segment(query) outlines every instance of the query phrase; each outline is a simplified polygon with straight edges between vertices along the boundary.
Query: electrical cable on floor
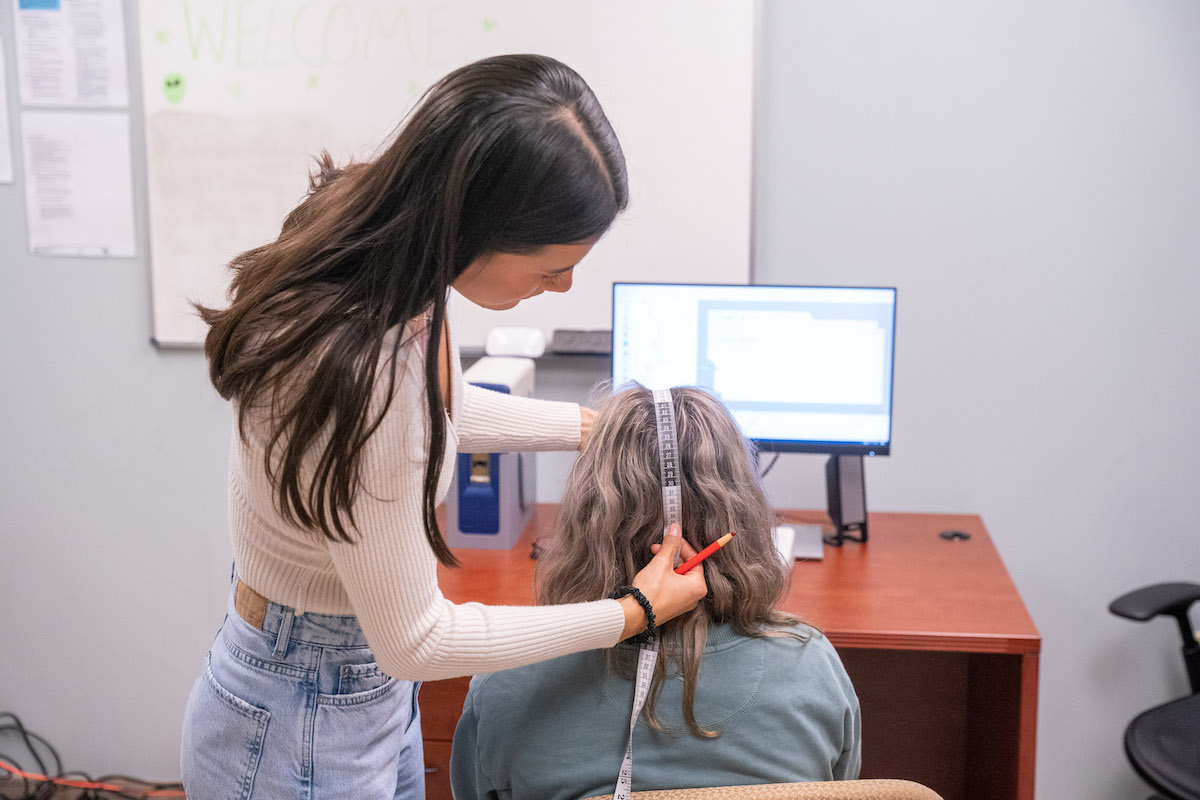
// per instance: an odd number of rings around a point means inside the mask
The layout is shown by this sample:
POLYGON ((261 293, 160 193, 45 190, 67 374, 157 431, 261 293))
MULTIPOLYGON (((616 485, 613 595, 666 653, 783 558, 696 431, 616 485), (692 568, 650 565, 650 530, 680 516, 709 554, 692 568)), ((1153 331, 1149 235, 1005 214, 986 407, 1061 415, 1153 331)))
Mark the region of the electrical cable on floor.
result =
POLYGON ((31 756, 38 772, 24 770, 15 758, 0 752, 0 800, 52 800, 56 797, 66 797, 66 792, 74 800, 142 800, 146 798, 184 798, 182 783, 159 783, 122 775, 106 775, 94 780, 86 773, 75 770, 64 772, 61 760, 55 748, 43 737, 27 729, 18 717, 10 712, 0 712, 0 739, 8 738, 14 732, 31 756), (49 755, 54 767, 51 771, 39 748, 49 755), (21 782, 18 791, 17 780, 21 782))
POLYGON ((46 773, 50 771, 34 746, 35 741, 43 746, 53 757, 55 765, 55 772, 62 772, 62 763, 57 753, 51 745, 42 737, 26 730, 20 720, 10 712, 0 712, 0 720, 6 717, 11 719, 13 723, 6 725, 0 725, 0 734, 10 730, 16 730, 20 735, 24 744, 33 757, 37 767, 41 772, 46 773))
MULTIPOLYGON (((19 774, 12 774, 5 770, 0 769, 0 790, 4 789, 6 783, 13 778, 19 777, 23 783, 21 797, 28 796, 30 792, 28 779, 23 777, 19 774)), ((0 753, 0 763, 6 763, 17 764, 16 760, 3 753, 0 753)), ((6 793, 0 791, 0 797, 8 797, 6 793)), ((20 769, 19 765, 15 768, 20 769)))

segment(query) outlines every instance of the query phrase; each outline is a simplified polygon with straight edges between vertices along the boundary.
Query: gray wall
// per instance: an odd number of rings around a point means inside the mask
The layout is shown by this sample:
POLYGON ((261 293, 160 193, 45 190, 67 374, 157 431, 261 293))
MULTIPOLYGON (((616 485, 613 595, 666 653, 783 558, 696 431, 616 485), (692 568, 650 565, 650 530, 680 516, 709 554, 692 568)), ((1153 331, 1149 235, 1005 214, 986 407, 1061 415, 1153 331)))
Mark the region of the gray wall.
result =
MULTIPOLYGON (((1121 729, 1135 712, 1186 690, 1173 630, 1165 620, 1142 627, 1107 616, 1105 606, 1116 594, 1149 581, 1200 579, 1194 466, 1200 327, 1192 319, 1200 285, 1200 5, 1192 0, 1071 0, 878 2, 765 0, 757 129, 755 276, 759 282, 893 285, 899 288, 894 456, 867 463, 869 505, 879 510, 981 513, 1044 639, 1038 738, 1038 796, 1103 800, 1145 795, 1120 752, 1121 729)), ((0 546, 0 710, 11 710, 58 746, 70 768, 176 778, 179 722, 185 698, 223 611, 230 557, 225 531, 225 463, 230 421, 197 352, 158 352, 150 346, 146 260, 36 259, 26 255, 22 187, 0 185, 0 546)), ((822 506, 821 457, 785 455, 767 481, 780 506, 822 506)), ((538 373, 544 395, 579 399, 600 371, 552 366, 538 373)), ((569 456, 542 459, 539 496, 557 498, 569 456)), ((1 4, 0 31, 9 54, 8 92, 15 105, 11 4, 1 4)), ((144 185, 144 159, 136 155, 137 184, 144 185)))

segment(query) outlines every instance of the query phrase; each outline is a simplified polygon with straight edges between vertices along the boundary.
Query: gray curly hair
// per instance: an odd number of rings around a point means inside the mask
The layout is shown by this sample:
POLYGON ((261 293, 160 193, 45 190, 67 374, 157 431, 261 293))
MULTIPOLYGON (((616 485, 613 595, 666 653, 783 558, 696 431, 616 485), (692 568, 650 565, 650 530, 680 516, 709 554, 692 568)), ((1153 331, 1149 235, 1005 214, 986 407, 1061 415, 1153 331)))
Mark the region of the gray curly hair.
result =
MULTIPOLYGON (((791 567, 780 558, 772 540, 773 515, 757 473, 753 449, 724 405, 712 395, 698 388, 681 387, 673 389, 681 480, 683 536, 698 551, 730 531, 737 531, 731 547, 719 551, 703 563, 709 593, 695 609, 660 626, 660 655, 644 713, 652 726, 661 730, 652 710, 669 666, 675 665, 684 675, 684 718, 691 732, 708 738, 720 734, 699 727, 693 709, 697 676, 710 624, 729 623, 742 636, 795 635, 779 631, 798 620, 775 609, 788 587, 791 567)), ((558 534, 547 544, 536 568, 537 598, 543 604, 582 602, 604 598, 615 586, 627 585, 652 556, 650 545, 661 541, 665 523, 659 472, 659 450, 652 392, 636 384, 614 392, 601 403, 589 442, 577 459, 565 486, 558 534)), ((631 678, 635 655, 630 648, 614 648, 608 655, 610 666, 631 678)))

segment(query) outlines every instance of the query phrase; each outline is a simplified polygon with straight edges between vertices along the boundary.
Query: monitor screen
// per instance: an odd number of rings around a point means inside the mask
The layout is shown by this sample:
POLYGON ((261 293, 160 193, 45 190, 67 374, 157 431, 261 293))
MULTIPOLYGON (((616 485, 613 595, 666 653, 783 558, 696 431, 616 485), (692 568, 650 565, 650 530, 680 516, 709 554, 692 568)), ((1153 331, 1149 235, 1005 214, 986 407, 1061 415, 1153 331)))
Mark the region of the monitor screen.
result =
POLYGON ((896 291, 891 288, 615 283, 613 291, 613 386, 635 380, 651 389, 687 385, 709 389, 729 407, 745 434, 769 451, 886 455, 890 450, 891 430, 893 350, 896 291))

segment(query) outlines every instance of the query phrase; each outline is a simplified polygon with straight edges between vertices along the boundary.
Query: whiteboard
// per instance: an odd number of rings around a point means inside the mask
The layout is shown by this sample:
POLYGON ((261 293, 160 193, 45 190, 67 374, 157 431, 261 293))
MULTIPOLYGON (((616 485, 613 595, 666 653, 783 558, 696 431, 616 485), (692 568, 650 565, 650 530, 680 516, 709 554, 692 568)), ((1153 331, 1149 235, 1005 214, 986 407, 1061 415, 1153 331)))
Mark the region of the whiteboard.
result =
POLYGON ((495 325, 543 328, 611 328, 611 283, 618 281, 747 283, 750 270, 753 64, 757 3, 746 0, 501 0, 442 3, 373 0, 143 0, 138 8, 147 162, 154 340, 165 346, 201 344, 206 329, 189 304, 227 305, 228 262, 239 252, 274 240, 286 213, 302 199, 315 153, 326 147, 337 160, 369 158, 382 147, 428 85, 458 66, 491 54, 539 52, 568 63, 590 83, 617 133, 626 155, 631 190, 630 207, 576 270, 572 292, 535 297, 504 313, 483 310, 452 293, 452 312, 460 345, 477 347, 495 325))

